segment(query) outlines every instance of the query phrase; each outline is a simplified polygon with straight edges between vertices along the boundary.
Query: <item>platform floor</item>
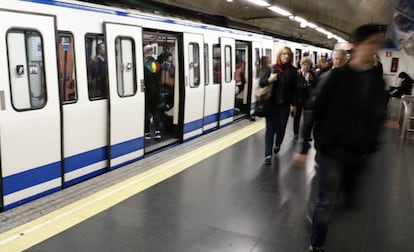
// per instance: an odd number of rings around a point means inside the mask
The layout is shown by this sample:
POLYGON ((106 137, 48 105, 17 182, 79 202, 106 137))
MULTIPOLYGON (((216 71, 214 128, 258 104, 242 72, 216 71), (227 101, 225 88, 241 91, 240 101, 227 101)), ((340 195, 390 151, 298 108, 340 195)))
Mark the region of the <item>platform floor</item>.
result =
MULTIPOLYGON (((184 252, 188 251, 201 252, 259 252, 281 251, 294 252, 307 251, 309 244, 309 224, 305 218, 307 209, 313 198, 314 165, 311 159, 306 168, 299 168, 292 165, 292 155, 295 148, 290 124, 280 154, 274 157, 271 167, 263 165, 264 140, 263 120, 257 122, 242 121, 186 143, 153 155, 133 164, 79 184, 52 195, 0 214, 0 251, 107 251, 184 252), (186 168, 180 168, 158 180, 153 177, 141 175, 159 168, 158 174, 189 162, 186 168), (176 158, 181 165, 168 163, 176 158), (129 196, 125 196, 124 191, 131 191, 129 196)), ((331 223, 326 248, 328 252, 414 252, 414 140, 399 140, 397 129, 385 129, 384 144, 372 160, 368 169, 364 174, 361 190, 361 203, 353 211, 336 211, 331 223)))

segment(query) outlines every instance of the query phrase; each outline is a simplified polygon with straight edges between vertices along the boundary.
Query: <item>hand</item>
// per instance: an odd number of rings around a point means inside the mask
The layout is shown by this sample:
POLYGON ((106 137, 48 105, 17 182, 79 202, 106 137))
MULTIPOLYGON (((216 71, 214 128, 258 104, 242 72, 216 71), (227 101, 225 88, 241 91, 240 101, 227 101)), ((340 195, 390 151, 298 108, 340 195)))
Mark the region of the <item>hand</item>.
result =
POLYGON ((306 166, 307 156, 308 155, 304 154, 295 153, 293 157, 293 162, 295 166, 303 168, 307 167, 306 166))
POLYGON ((291 106, 290 111, 290 113, 292 117, 295 116, 296 112, 296 106, 291 106))
POLYGON ((277 81, 277 73, 271 73, 268 79, 268 82, 272 82, 277 81))

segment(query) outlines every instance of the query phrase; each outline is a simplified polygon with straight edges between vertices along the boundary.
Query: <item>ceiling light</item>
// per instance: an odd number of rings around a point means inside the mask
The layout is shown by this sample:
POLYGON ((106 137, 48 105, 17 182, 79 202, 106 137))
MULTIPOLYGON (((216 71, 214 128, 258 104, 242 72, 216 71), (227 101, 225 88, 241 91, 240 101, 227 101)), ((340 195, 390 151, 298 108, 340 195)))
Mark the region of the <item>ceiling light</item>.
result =
POLYGON ((269 6, 271 7, 266 7, 270 10, 283 16, 293 16, 291 15, 293 14, 288 11, 276 6, 269 6))
POLYGON ((226 0, 226 2, 233 2, 233 0, 226 0))
POLYGON ((307 24, 308 27, 315 29, 318 27, 316 24, 309 22, 307 24))
POLYGON ((263 0, 246 0, 249 2, 263 7, 267 7, 271 5, 270 4, 263 0))

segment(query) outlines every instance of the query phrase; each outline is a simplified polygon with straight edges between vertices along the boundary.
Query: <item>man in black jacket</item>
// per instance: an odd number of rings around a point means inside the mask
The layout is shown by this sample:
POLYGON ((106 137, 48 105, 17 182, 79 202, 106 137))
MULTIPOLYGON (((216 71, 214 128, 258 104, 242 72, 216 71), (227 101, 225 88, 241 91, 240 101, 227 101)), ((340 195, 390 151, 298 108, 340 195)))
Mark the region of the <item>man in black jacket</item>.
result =
POLYGON ((319 194, 312 218, 311 245, 310 251, 317 252, 322 252, 327 234, 329 220, 334 209, 336 200, 340 192, 344 190, 347 200, 351 203, 355 180, 365 166, 368 154, 376 150, 378 140, 385 114, 384 106, 385 102, 384 90, 385 84, 380 72, 374 65, 373 56, 383 46, 383 25, 368 24, 357 27, 352 36, 353 49, 350 61, 343 66, 332 70, 320 81, 321 89, 315 100, 314 107, 314 116, 315 120, 314 135, 315 143, 319 194))

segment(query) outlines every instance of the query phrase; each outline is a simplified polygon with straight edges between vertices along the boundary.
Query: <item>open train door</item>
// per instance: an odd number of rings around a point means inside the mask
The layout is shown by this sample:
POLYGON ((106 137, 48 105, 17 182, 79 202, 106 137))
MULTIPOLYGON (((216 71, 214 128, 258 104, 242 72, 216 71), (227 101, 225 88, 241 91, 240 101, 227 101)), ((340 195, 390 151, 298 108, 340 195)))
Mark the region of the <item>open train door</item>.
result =
POLYGON ((260 66, 262 54, 262 43, 254 41, 252 44, 253 51, 252 56, 252 60, 253 64, 252 65, 253 79, 252 77, 253 82, 252 87, 251 98, 250 115, 253 115, 257 103, 255 95, 255 91, 259 85, 260 81, 260 66))
POLYGON ((62 184, 61 176, 61 131, 56 52, 56 41, 55 34, 56 20, 54 16, 25 13, 17 13, 0 10, 3 20, 0 24, 0 44, 5 45, 0 48, 0 132, 2 209, 8 209, 45 195, 60 189, 62 184))
POLYGON ((183 140, 188 140, 202 134, 203 125, 204 103, 204 69, 203 50, 204 42, 203 35, 184 33, 184 71, 185 81, 184 128, 184 135, 183 140))
POLYGON ((109 100, 110 100, 109 119, 109 132, 110 146, 109 150, 110 164, 111 170, 130 162, 134 161, 143 156, 144 140, 144 115, 145 111, 144 94, 143 86, 138 84, 143 83, 143 62, 142 43, 142 28, 137 26, 109 23, 104 23, 107 43, 107 54, 108 62, 113 62, 116 64, 108 64, 109 100))
POLYGON ((221 53, 222 57, 221 72, 222 77, 221 82, 220 107, 219 127, 222 127, 233 122, 234 108, 235 84, 235 80, 234 76, 235 70, 235 39, 221 37, 220 39, 221 53))

